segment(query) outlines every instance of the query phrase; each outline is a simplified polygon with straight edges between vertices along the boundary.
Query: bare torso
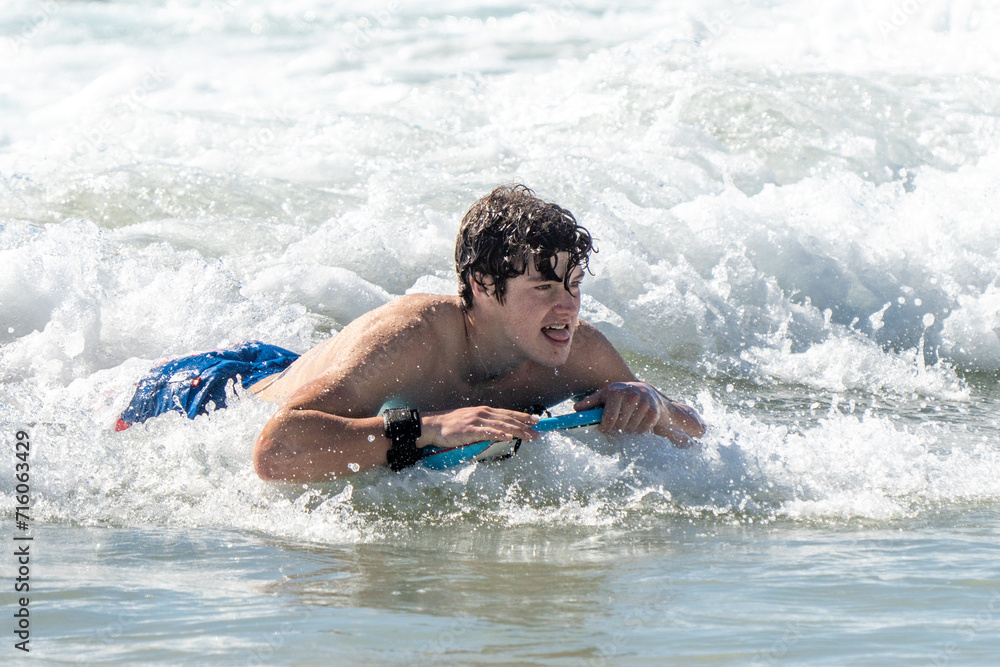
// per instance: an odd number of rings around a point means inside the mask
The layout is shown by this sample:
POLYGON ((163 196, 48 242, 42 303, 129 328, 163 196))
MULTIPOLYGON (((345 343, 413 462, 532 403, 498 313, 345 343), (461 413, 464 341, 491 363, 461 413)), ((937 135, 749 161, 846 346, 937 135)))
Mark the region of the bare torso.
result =
POLYGON ((260 397, 273 402, 308 400, 349 376, 355 381, 364 380, 366 366, 379 367, 384 363, 399 364, 396 387, 386 387, 387 393, 367 405, 369 416, 377 414, 385 399, 427 411, 482 405, 519 409, 538 404, 550 406, 576 393, 596 388, 583 361, 595 343, 607 341, 589 324, 581 322, 569 361, 558 369, 542 366, 529 361, 498 377, 488 377, 474 347, 469 344, 464 312, 458 298, 421 294, 403 297, 354 321, 339 334, 311 349, 280 374, 263 379, 250 388, 260 397), (403 365, 412 366, 413 373, 407 373, 403 365))
POLYGON ((278 376, 264 380, 252 387, 263 398, 282 404, 260 433, 254 448, 254 467, 263 479, 324 480, 387 464, 390 445, 380 413, 387 406, 418 409, 420 432, 415 446, 456 446, 480 440, 531 439, 538 436, 527 407, 551 406, 575 395, 594 392, 574 405, 577 410, 604 405, 601 430, 631 432, 653 431, 683 443, 705 431, 695 412, 671 401, 635 377, 607 339, 592 326, 575 317, 579 302, 520 276, 528 295, 518 295, 520 309, 477 300, 477 307, 466 311, 457 297, 414 295, 404 296, 355 320, 336 336, 309 351, 278 376))

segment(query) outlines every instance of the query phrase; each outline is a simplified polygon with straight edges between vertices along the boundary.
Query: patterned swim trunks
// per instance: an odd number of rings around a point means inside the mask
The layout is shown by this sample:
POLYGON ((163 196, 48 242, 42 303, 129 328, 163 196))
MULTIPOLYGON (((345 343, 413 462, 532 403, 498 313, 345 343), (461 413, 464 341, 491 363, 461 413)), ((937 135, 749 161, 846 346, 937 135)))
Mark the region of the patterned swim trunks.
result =
POLYGON ((175 359, 152 369, 149 375, 141 380, 129 405, 118 420, 115 431, 121 431, 168 411, 182 412, 191 419, 208 412, 208 403, 214 403, 214 409, 226 408, 226 388, 230 380, 235 384, 238 378, 243 389, 248 388, 261 379, 282 371, 292 364, 300 355, 282 348, 256 341, 242 343, 232 348, 208 352, 175 359))

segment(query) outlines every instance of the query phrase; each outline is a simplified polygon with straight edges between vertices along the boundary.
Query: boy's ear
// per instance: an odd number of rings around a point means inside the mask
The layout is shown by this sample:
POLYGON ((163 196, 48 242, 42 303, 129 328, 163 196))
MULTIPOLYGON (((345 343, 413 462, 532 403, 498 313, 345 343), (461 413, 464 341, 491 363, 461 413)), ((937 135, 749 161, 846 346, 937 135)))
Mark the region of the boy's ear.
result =
POLYGON ((487 299, 491 297, 493 293, 493 282, 492 278, 481 273, 474 272, 471 277, 471 285, 473 296, 482 299, 487 299))

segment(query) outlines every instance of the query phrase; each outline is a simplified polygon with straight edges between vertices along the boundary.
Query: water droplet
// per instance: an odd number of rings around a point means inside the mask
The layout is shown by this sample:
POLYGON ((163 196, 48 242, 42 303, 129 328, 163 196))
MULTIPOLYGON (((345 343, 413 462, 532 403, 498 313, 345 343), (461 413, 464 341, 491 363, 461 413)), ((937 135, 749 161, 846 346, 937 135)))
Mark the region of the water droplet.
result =
POLYGON ((360 470, 360 466, 358 463, 352 462, 348 464, 348 468, 353 472, 357 472, 360 470))
POLYGON ((924 315, 922 320, 924 327, 929 327, 933 325, 936 320, 935 316, 931 313, 928 313, 924 315))
POLYGON ((373 435, 369 435, 367 438, 369 442, 374 442, 375 438, 375 436, 373 435))

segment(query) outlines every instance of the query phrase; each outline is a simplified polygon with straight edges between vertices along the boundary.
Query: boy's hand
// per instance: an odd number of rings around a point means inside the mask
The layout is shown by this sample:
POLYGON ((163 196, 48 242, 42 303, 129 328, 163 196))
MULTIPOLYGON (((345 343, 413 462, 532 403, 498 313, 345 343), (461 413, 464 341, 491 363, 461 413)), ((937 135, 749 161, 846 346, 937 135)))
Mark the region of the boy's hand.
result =
POLYGON ((578 412, 604 405, 604 411, 599 430, 604 433, 620 432, 625 433, 648 433, 660 422, 662 408, 662 397, 652 386, 642 382, 614 382, 575 403, 574 408, 578 412))

